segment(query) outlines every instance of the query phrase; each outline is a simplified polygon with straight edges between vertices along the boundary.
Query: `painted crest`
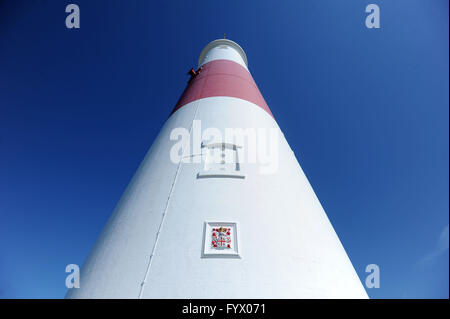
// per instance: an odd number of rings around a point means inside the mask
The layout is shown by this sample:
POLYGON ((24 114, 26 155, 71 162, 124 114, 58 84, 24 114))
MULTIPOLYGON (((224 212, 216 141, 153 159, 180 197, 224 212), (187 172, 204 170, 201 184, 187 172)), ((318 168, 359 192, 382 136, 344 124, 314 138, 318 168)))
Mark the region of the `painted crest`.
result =
POLYGON ((212 228, 211 233, 211 248, 216 249, 231 249, 232 240, 231 237, 231 228, 225 227, 221 227, 217 228, 212 228))
POLYGON ((203 242, 203 248, 202 257, 209 258, 241 258, 240 253, 240 245, 238 225, 238 222, 214 221, 207 221, 204 223, 203 242))

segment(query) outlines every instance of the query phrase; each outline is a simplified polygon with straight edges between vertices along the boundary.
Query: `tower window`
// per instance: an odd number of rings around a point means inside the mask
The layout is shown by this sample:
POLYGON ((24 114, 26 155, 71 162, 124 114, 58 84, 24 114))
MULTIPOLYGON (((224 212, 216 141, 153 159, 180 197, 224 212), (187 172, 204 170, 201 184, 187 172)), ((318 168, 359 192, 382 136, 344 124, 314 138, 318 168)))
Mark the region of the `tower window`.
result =
POLYGON ((197 176, 199 178, 214 177, 244 178, 246 177, 241 171, 241 167, 239 160, 238 149, 241 147, 234 144, 226 143, 213 143, 209 144, 202 144, 202 152, 204 163, 203 171, 199 172, 197 176))

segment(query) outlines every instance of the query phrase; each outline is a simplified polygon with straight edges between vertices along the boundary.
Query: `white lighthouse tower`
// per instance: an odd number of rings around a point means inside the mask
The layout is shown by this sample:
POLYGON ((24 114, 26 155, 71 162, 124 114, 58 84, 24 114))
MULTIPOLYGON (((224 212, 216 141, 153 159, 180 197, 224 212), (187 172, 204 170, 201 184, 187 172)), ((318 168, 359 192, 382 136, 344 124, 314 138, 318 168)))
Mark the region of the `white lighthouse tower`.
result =
POLYGON ((67 298, 368 298, 366 293, 345 251, 328 218, 249 72, 246 55, 239 45, 227 38, 210 42, 201 53, 197 70, 190 70, 191 78, 186 89, 151 147, 118 204, 82 268, 80 288, 71 288, 67 298))

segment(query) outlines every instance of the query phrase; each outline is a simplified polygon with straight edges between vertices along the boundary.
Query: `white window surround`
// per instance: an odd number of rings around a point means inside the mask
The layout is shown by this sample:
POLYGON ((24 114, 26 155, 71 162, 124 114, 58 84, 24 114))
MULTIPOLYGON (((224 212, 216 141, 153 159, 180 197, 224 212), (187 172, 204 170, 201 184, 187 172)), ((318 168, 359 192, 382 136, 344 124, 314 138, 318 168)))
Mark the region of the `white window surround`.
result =
POLYGON ((201 147, 202 151, 202 156, 204 160, 204 166, 202 171, 197 174, 197 178, 233 178, 244 179, 245 175, 241 170, 241 165, 239 161, 238 149, 243 147, 228 143, 212 143, 206 144, 202 143, 201 147), (220 155, 220 161, 216 158, 220 155))

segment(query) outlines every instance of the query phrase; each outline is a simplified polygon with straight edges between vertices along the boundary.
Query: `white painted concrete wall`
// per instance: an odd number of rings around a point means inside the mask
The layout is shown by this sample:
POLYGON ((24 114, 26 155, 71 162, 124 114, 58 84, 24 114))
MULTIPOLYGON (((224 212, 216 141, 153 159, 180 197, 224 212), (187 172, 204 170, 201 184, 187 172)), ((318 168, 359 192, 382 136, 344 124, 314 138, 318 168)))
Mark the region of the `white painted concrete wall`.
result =
POLYGON ((239 45, 232 41, 227 39, 219 39, 214 41, 213 41, 206 46, 202 52, 199 59, 198 66, 200 66, 214 60, 224 59, 233 61, 241 65, 247 69, 247 59, 245 53, 239 45))

